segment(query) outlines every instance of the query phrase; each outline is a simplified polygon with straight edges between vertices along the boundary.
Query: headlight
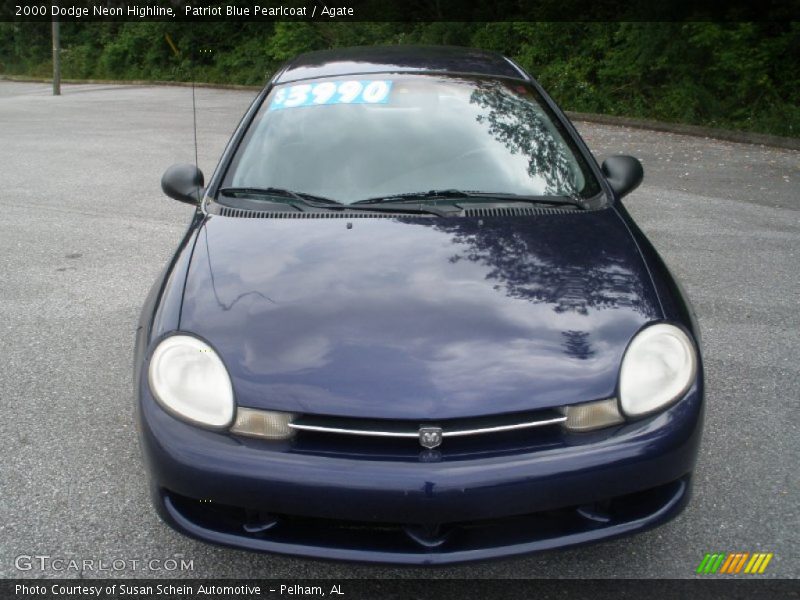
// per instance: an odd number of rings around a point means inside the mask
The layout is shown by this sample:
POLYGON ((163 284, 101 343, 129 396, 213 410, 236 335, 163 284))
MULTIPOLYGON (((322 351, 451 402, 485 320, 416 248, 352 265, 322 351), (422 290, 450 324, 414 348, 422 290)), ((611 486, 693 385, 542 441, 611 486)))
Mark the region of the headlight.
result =
POLYGON ((163 340, 154 351, 149 366, 149 384, 157 401, 169 411, 186 420, 202 425, 214 427, 223 427, 229 425, 234 416, 234 403, 233 392, 229 376, 224 365, 212 348, 199 339, 184 335, 174 335, 163 340))
POLYGON ((697 368, 697 358, 694 346, 689 337, 680 329, 670 324, 656 324, 645 329, 638 333, 628 347, 622 362, 619 390, 622 410, 627 416, 636 416, 648 413, 664 407, 678 398, 688 389, 694 380, 697 368))

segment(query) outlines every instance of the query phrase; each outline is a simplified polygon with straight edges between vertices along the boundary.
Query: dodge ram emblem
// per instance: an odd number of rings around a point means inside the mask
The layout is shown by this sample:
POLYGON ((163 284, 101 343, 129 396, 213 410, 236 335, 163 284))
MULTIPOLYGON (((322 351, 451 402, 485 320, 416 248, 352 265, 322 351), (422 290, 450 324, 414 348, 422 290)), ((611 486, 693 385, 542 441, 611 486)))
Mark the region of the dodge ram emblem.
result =
POLYGON ((422 447, 430 449, 438 447, 442 442, 442 428, 434 426, 421 426, 419 429, 419 442, 422 447))

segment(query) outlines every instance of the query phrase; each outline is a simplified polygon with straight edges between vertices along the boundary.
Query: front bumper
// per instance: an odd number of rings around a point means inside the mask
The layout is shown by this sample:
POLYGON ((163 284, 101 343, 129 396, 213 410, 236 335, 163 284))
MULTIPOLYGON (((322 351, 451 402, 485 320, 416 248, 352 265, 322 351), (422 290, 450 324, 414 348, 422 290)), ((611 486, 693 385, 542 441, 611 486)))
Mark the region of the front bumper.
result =
POLYGON ((637 532, 659 525, 678 514, 688 500, 691 474, 700 441, 703 408, 702 387, 699 381, 678 403, 656 416, 589 434, 565 436, 563 443, 519 454, 448 461, 446 453, 440 462, 362 459, 297 453, 286 447, 247 443, 227 434, 204 430, 181 422, 159 408, 144 385, 140 390, 139 417, 142 445, 151 476, 154 502, 162 517, 176 529, 203 540, 250 549, 324 558, 417 564, 434 564, 491 558, 596 541, 637 532))

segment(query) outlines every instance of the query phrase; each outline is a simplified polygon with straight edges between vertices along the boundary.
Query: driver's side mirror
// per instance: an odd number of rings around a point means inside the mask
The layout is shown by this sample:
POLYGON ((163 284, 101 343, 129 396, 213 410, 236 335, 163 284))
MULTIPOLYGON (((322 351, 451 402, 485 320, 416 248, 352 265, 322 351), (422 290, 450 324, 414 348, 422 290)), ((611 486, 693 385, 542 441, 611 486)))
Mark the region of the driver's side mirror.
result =
POLYGON ((179 201, 193 204, 197 204, 202 198, 204 182, 204 175, 195 165, 185 164, 177 164, 171 166, 166 170, 161 179, 161 186, 164 193, 168 196, 179 201))
POLYGON ((610 185, 620 198, 630 193, 640 185, 643 179, 644 174, 642 165, 640 161, 634 157, 623 155, 616 155, 608 158, 602 163, 602 169, 610 185))

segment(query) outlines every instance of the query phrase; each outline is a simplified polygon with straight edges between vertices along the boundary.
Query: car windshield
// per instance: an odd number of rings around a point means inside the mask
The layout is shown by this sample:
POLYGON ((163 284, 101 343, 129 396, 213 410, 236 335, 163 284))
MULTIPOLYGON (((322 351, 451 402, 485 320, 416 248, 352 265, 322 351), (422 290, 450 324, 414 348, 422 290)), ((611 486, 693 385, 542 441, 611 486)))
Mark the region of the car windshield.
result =
POLYGON ((222 188, 276 188, 323 197, 346 204, 371 199, 438 190, 462 190, 530 196, 566 196, 588 198, 600 193, 598 182, 569 136, 551 114, 535 90, 523 82, 471 77, 378 74, 302 81, 276 86, 267 96, 238 149, 223 181, 222 188))

